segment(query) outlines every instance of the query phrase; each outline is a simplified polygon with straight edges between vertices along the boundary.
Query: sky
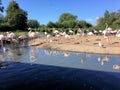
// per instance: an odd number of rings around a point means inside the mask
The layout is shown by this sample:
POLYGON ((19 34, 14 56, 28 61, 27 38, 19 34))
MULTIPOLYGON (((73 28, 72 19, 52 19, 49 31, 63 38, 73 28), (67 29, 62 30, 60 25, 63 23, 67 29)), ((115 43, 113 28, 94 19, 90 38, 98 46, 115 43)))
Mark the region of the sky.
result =
MULTIPOLYGON (((105 11, 108 10, 110 12, 115 12, 119 10, 120 10, 120 0, 13 0, 16 1, 18 3, 19 7, 25 11, 27 11, 28 15, 28 19, 38 20, 37 21, 41 24, 39 25, 43 24, 47 24, 49 21, 56 22, 59 20, 60 15, 62 15, 64 13, 70 13, 77 16, 78 18, 76 19, 80 20, 84 20, 94 25, 95 25, 96 21, 98 18, 103 16, 105 11)), ((9 4, 12 0, 2 0, 2 3, 6 11, 6 7, 7 8, 9 4)), ((3 15, 6 15, 6 12, 4 11, 3 15)))

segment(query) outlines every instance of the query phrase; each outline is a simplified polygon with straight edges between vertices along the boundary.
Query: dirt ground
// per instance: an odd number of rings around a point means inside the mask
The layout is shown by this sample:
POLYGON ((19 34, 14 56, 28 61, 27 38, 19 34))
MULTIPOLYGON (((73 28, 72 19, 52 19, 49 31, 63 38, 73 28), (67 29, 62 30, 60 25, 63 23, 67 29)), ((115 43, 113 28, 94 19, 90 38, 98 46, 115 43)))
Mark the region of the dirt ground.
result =
POLYGON ((45 38, 46 37, 42 38, 38 38, 30 41, 29 44, 30 46, 33 45, 37 47, 38 48, 52 49, 55 50, 67 51, 78 52, 95 53, 102 54, 118 54, 119 56, 120 52, 120 36, 119 38, 115 36, 104 37, 102 36, 90 36, 80 37, 74 36, 70 36, 70 38, 65 39, 64 37, 60 37, 60 38, 55 37, 51 39, 45 38), (99 42, 102 43, 102 47, 99 46, 99 42))

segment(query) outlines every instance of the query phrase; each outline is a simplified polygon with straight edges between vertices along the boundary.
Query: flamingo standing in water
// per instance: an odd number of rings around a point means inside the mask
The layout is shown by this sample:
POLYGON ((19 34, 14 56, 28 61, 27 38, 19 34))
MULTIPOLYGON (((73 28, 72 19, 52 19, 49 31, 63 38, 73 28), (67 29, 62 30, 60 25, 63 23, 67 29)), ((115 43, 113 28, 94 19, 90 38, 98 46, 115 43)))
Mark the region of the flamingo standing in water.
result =
POLYGON ((8 40, 6 41, 10 41, 12 43, 17 44, 18 42, 17 38, 16 40, 16 35, 12 32, 8 33, 10 32, 6 32, 8 40))
POLYGON ((5 53, 6 51, 5 45, 7 38, 6 36, 2 35, 0 35, 1 47, 3 52, 5 53))
POLYGON ((34 40, 36 38, 40 37, 40 33, 35 31, 36 32, 32 32, 32 29, 28 29, 30 30, 28 33, 29 38, 34 40))
POLYGON ((22 43, 22 46, 25 46, 25 39, 28 38, 24 35, 20 35, 18 38, 19 41, 22 41, 23 45, 22 43))

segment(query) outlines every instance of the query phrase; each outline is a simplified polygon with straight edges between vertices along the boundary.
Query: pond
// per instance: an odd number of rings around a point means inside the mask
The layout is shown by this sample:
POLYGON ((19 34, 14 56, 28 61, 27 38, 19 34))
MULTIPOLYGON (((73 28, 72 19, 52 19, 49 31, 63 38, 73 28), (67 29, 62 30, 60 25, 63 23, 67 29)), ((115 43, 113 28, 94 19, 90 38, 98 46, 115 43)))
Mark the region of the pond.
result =
POLYGON ((0 90, 3 89, 10 89, 8 88, 17 89, 32 89, 36 88, 45 89, 54 89, 61 90, 72 89, 76 90, 80 89, 85 90, 120 90, 120 56, 118 55, 105 55, 93 54, 81 53, 67 52, 57 51, 51 50, 39 49, 33 46, 23 47, 17 47, 8 45, 7 48, 6 52, 3 53, 0 49, 0 90))

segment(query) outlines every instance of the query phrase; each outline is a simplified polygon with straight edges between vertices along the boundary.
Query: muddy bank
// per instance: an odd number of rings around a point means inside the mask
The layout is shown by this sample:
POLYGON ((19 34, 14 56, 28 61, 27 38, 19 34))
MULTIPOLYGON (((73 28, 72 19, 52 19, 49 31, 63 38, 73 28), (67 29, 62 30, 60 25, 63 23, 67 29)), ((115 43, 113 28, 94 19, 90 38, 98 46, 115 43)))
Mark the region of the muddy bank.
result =
POLYGON ((120 38, 118 38, 114 36, 109 37, 109 41, 102 37, 103 36, 95 37, 97 36, 82 37, 78 38, 78 37, 73 36, 69 39, 67 39, 61 38, 63 39, 53 38, 55 39, 51 42, 45 38, 41 38, 33 40, 29 42, 29 45, 34 45, 38 48, 41 48, 50 49, 64 51, 79 52, 93 53, 97 54, 95 53, 100 54, 116 54, 120 55, 120 38), (103 42, 101 43, 105 46, 103 47, 99 47, 98 43, 100 42, 98 41, 103 42))

